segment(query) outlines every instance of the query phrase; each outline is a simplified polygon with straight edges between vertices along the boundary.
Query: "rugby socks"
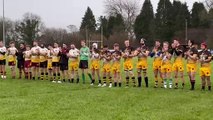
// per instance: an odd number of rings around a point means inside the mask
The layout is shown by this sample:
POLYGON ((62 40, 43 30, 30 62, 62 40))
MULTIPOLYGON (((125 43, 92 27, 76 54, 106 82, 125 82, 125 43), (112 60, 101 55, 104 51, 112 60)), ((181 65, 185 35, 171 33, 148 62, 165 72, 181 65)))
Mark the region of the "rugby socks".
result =
POLYGON ((175 83, 175 89, 178 89, 178 83, 175 83))
POLYGON ((83 85, 84 83, 85 85, 85 74, 82 74, 83 85))
POLYGON ((203 90, 205 90, 205 85, 204 87, 203 85, 201 90, 205 91, 203 90))
POLYGON ((89 72, 88 75, 91 81, 92 81, 92 76, 89 72))
POLYGON ((142 77, 138 77, 138 87, 141 87, 142 77))
POLYGON ((130 78, 132 79, 133 85, 135 88, 136 86, 135 77, 130 78))
POLYGON ((126 85, 128 88, 129 84, 129 77, 126 77, 126 85))
POLYGON ((103 83, 106 84, 106 77, 103 77, 103 83))
POLYGON ((44 78, 44 72, 41 72, 41 80, 45 79, 44 78))
POLYGON ((158 86, 158 77, 155 77, 155 88, 159 87, 158 86))
POLYGON ((117 82, 114 82, 114 87, 117 87, 117 82))
POLYGON ((186 83, 182 83, 182 87, 184 88, 185 84, 186 83))
POLYGON ((109 83, 112 84, 112 77, 109 77, 109 83))
POLYGON ((45 77, 47 81, 48 79, 48 73, 45 73, 45 77))
MULTIPOLYGON (((79 83, 79 79, 78 77, 76 83, 79 83)), ((74 78, 73 81, 74 83, 74 78)))
POLYGON ((147 88, 148 86, 148 77, 146 77, 144 78, 146 86, 147 88))
POLYGON ((32 72, 28 72, 31 73, 29 75, 31 80, 32 78, 32 72))
POLYGON ((91 84, 94 84, 95 83, 95 79, 92 79, 91 84))
POLYGON ((26 73, 25 71, 25 79, 28 79, 28 75, 29 76, 27 71, 26 73))
POLYGON ((164 81, 164 88, 168 87, 167 86, 167 79, 162 80, 164 81))
POLYGON ((99 80, 99 84, 101 84, 101 80, 99 80))
POLYGON ((208 90, 211 91, 211 86, 208 86, 208 90))
POLYGON ((189 90, 194 90, 195 88, 195 80, 191 80, 191 89, 189 90))
POLYGON ((119 81, 119 87, 123 86, 122 85, 121 81, 120 83, 119 81))
POLYGON ((61 80, 60 75, 60 73, 57 74, 58 78, 58 82, 59 81, 61 80))
POLYGON ((53 73, 53 79, 55 82, 56 78, 56 73, 53 73))
POLYGON ((71 83, 74 83, 74 78, 72 78, 71 81, 71 83))
POLYGON ((170 88, 172 88, 173 82, 171 78, 169 81, 170 88))

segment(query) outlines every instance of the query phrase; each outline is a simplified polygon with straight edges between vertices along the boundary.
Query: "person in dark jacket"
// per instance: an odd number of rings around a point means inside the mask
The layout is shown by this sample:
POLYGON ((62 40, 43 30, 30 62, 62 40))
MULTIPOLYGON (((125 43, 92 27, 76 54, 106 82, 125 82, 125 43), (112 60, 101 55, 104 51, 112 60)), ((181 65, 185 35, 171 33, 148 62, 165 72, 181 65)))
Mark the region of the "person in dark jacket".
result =
POLYGON ((25 51, 25 44, 24 43, 20 43, 18 52, 16 52, 17 60, 17 67, 19 70, 19 79, 23 78, 22 77, 22 72, 24 72, 24 63, 25 59, 24 61, 24 56, 23 52, 25 51))
POLYGON ((69 51, 66 44, 63 44, 62 49, 61 47, 59 55, 60 57, 60 62, 59 60, 60 66, 60 70, 62 74, 62 79, 64 83, 66 79, 67 76, 68 78, 68 65, 69 57, 66 55, 70 52, 69 51))

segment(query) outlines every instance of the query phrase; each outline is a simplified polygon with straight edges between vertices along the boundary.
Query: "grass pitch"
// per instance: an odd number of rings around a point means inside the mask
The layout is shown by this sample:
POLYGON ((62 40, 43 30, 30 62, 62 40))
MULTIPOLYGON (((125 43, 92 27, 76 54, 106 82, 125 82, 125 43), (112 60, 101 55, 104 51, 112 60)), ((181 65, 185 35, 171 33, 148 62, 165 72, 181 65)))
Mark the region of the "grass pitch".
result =
POLYGON ((185 89, 177 89, 179 90, 171 89, 153 88, 154 84, 152 69, 151 68, 152 61, 150 58, 148 74, 150 83, 150 88, 132 88, 134 87, 125 88, 123 83, 123 88, 99 88, 96 86, 91 87, 88 80, 86 85, 80 84, 71 84, 67 83, 61 84, 55 84, 48 81, 14 80, 8 78, 7 80, 0 80, 0 120, 213 120, 213 96, 212 92, 200 90, 200 79, 197 74, 196 91, 189 91, 189 81, 186 75, 186 79, 187 83, 185 89))

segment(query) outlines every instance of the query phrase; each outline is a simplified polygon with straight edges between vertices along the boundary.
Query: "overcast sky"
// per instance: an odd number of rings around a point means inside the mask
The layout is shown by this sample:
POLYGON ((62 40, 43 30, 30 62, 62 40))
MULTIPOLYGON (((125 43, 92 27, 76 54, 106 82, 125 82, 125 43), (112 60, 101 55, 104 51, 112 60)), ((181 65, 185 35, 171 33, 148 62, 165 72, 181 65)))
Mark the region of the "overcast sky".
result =
MULTIPOLYGON (((65 28, 69 25, 75 25, 79 27, 83 16, 88 6, 92 9, 96 19, 101 15, 105 15, 104 8, 104 1, 106 0, 5 0, 5 16, 13 20, 18 20, 22 18, 23 14, 27 12, 31 12, 41 16, 42 20, 47 27, 52 27, 65 28)), ((189 7, 190 10, 194 1, 203 1, 201 0, 181 0, 182 2, 186 1, 189 7)), ((159 0, 151 0, 154 8, 154 10, 156 10, 159 0)), ((0 16, 2 16, 2 0, 0 0, 1 1, 0 6, 0 16)), ((141 4, 140 9, 144 0, 139 0, 140 2, 140 6, 141 4)))

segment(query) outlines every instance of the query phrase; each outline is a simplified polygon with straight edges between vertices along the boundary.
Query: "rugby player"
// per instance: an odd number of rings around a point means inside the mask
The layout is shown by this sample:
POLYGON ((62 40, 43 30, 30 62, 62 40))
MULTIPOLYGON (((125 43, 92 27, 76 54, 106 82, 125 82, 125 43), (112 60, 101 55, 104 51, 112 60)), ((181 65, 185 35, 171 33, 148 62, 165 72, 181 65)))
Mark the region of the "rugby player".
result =
POLYGON ((15 64, 16 66, 16 54, 18 51, 15 46, 15 42, 13 41, 11 41, 9 45, 10 45, 10 46, 7 51, 8 57, 8 66, 10 67, 11 71, 12 80, 13 79, 15 79, 16 75, 15 64))

